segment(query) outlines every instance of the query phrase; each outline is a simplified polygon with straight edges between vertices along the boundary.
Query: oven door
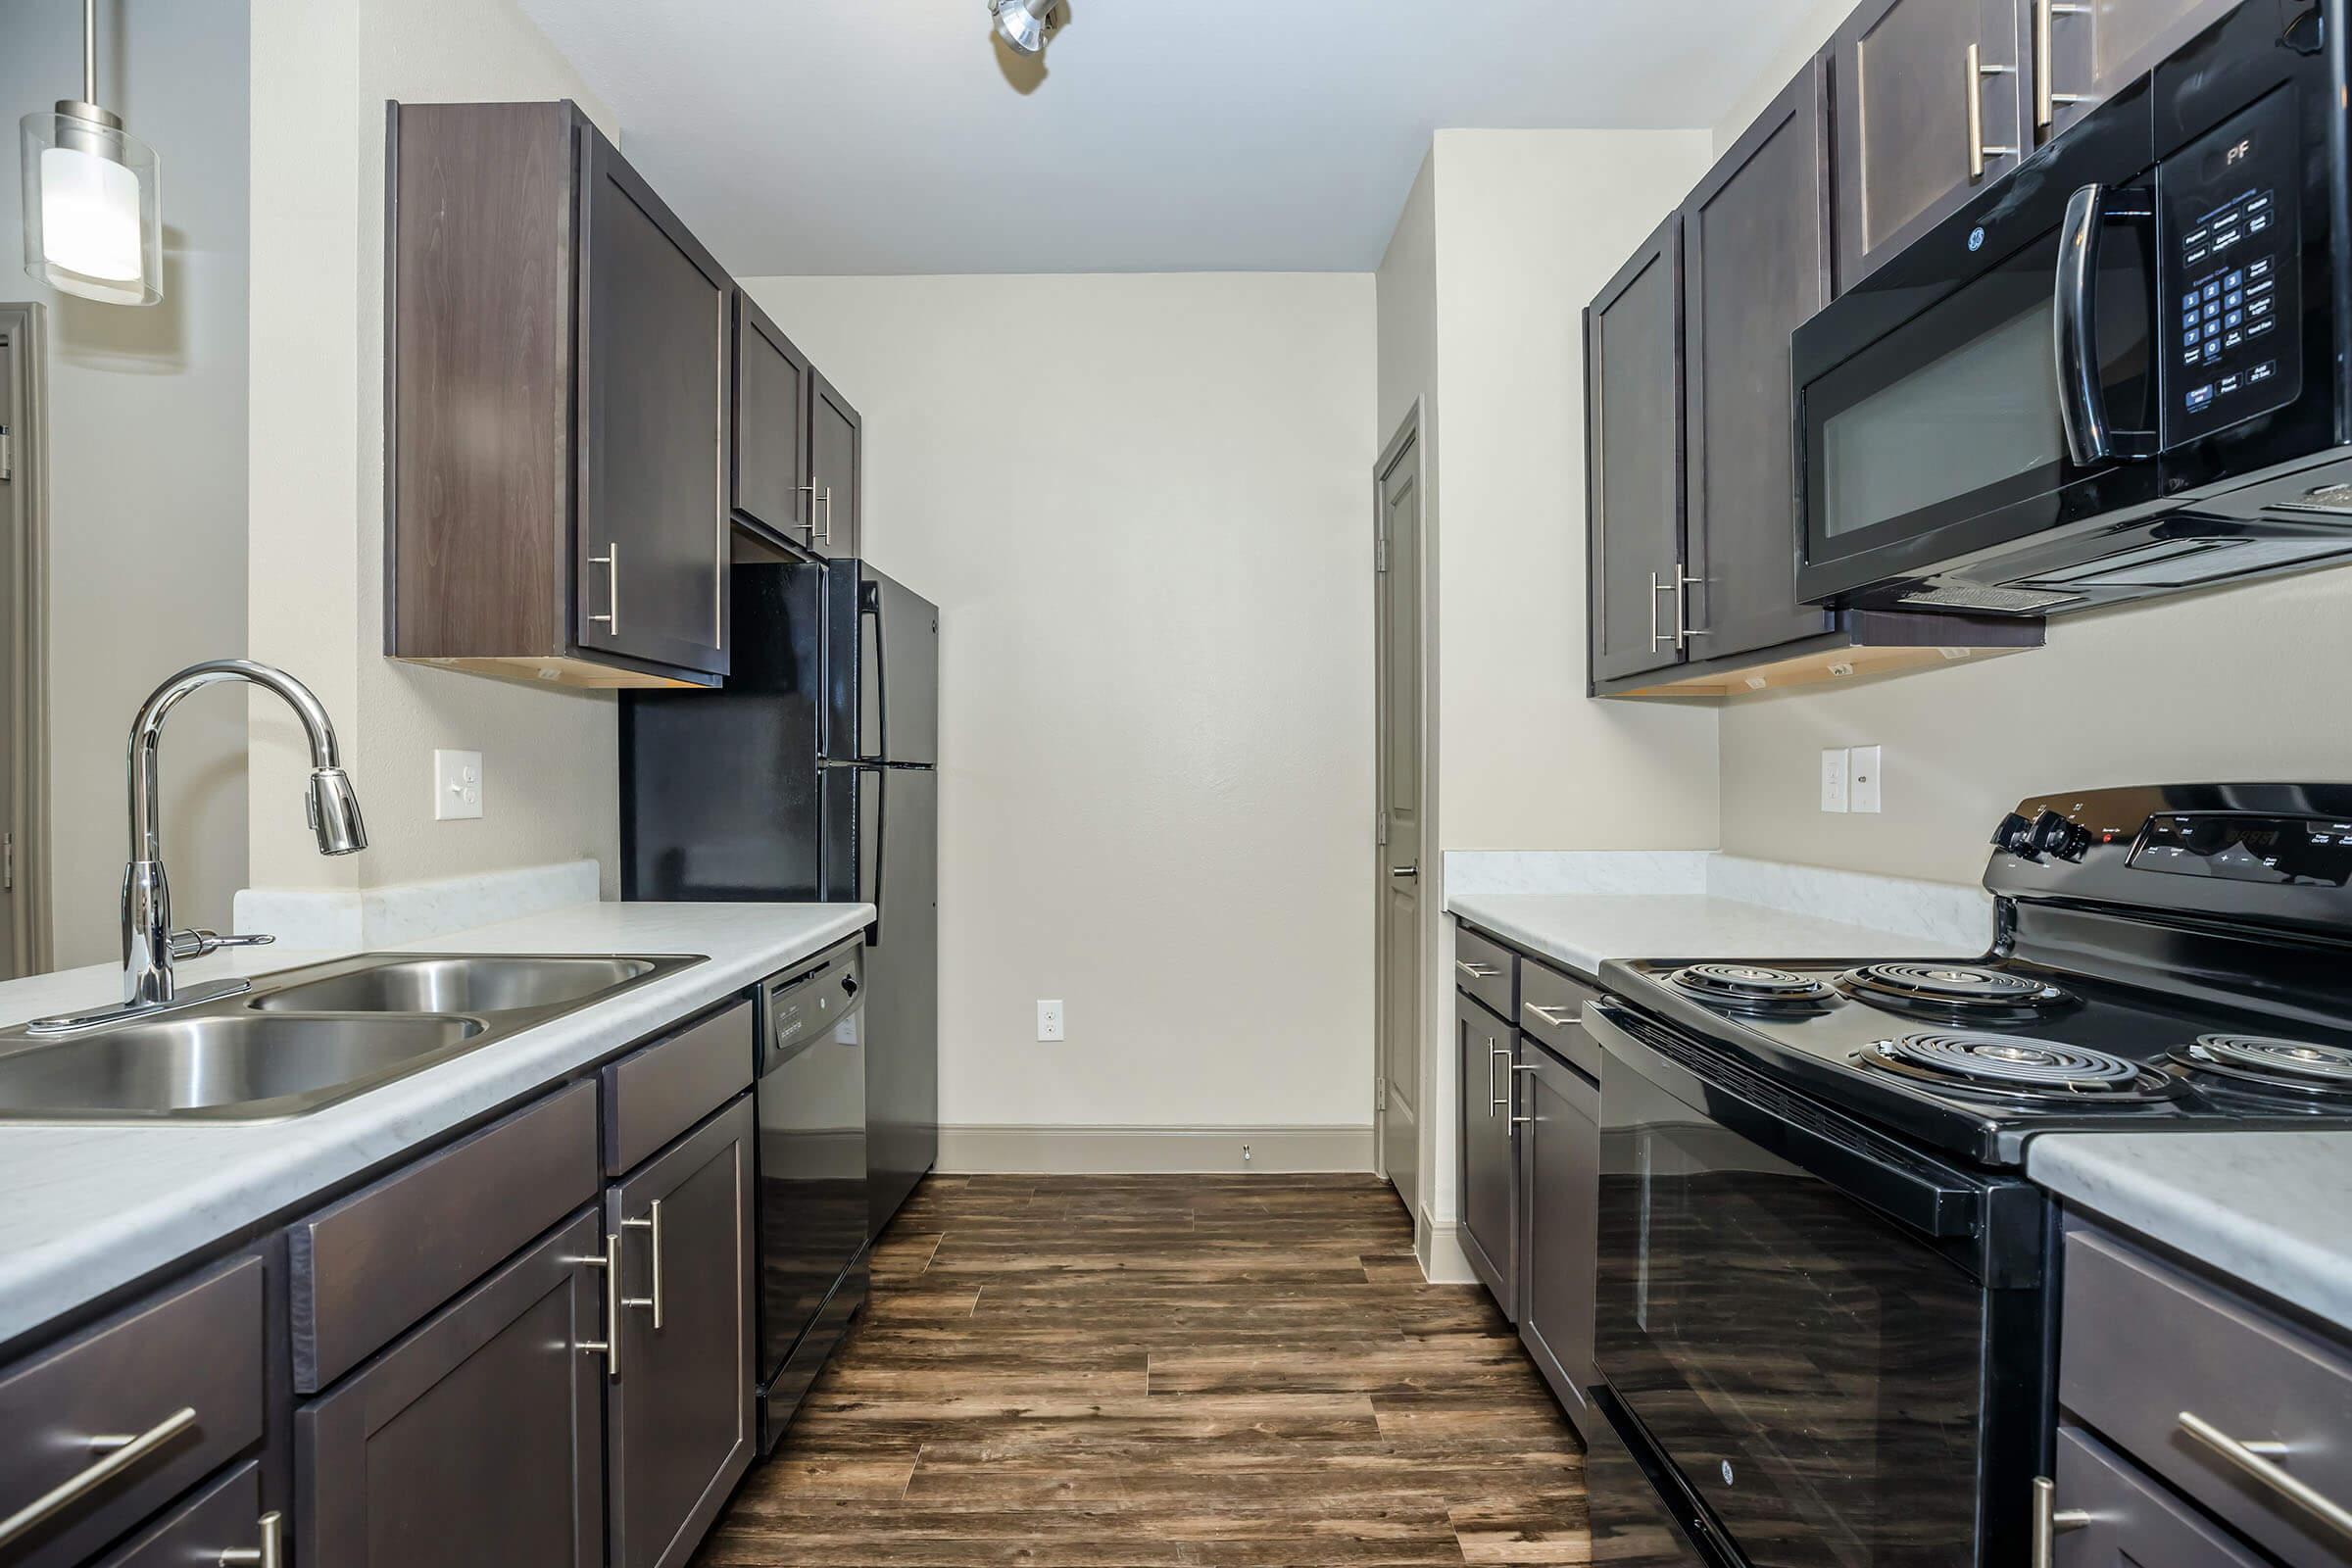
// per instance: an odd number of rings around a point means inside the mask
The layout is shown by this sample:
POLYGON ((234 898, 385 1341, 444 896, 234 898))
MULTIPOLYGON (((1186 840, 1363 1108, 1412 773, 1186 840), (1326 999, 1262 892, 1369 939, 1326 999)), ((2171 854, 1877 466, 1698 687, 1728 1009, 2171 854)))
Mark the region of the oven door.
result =
MULTIPOLYGON (((1585 1016, 1604 1048, 1596 1364, 1668 1478, 1695 1501, 1708 1536, 1755 1568, 1937 1568, 2021 1561, 2043 1397, 2039 1289, 1988 1289, 1979 1266, 1986 1238, 2019 1214, 1992 1195, 2015 1184, 1944 1167, 1683 1041, 1618 1004, 1597 1004, 1585 1016)), ((2036 1206, 2027 1249, 2037 1261, 2041 1244, 2036 1206)))

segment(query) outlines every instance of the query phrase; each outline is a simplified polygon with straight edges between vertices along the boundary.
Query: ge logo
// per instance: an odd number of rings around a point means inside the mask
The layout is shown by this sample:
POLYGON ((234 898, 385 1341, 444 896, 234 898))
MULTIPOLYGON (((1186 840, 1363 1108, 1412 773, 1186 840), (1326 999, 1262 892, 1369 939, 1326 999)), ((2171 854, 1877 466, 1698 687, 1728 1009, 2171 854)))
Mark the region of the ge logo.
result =
POLYGON ((1985 241, 1985 230, 1981 226, 1972 229, 1968 237, 1967 248, 1972 253, 1978 252, 1985 241))
POLYGON ((1734 1484, 1734 1468, 1728 1459, 1721 1462, 1721 1472, 1723 1480, 1727 1485, 1734 1484))

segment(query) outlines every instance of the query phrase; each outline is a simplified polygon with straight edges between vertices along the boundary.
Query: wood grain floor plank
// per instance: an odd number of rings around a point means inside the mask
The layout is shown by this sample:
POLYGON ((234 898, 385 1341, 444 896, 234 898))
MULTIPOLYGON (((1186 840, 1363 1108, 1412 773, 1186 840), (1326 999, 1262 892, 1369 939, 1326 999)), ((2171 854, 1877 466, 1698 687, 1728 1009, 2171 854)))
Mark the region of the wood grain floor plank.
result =
POLYGON ((1404 1211, 1384 1184, 1365 1176, 930 1177, 874 1250, 873 1297, 856 1334, 820 1378, 773 1459, 754 1469, 695 1559, 697 1568, 866 1564, 878 1568, 1374 1568, 1474 1563, 1584 1564, 1588 1554, 1581 1447, 1498 1311, 1481 1290, 1423 1282, 1404 1211))

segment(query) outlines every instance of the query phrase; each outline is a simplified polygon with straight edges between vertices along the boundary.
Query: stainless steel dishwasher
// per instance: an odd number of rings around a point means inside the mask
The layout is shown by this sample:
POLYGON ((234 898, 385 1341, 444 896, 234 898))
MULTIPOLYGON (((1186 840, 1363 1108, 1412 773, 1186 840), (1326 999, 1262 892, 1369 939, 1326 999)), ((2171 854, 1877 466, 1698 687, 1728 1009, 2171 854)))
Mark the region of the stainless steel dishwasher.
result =
POLYGON ((866 1015, 861 938, 854 938, 802 966, 772 978, 761 986, 756 1089, 760 1301, 760 1448, 769 1451, 867 1296, 866 1015))

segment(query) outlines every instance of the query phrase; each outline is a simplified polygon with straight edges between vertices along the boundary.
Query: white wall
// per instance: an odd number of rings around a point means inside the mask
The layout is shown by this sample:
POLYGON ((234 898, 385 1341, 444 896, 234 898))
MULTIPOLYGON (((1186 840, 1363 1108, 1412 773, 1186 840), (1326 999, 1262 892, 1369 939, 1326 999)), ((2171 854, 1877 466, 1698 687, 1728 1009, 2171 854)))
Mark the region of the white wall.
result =
MULTIPOLYGON (((1982 877, 1990 830, 2005 810, 2029 795, 2097 786, 2200 779, 2352 777, 2352 736, 2331 717, 2352 706, 2352 571, 2338 570, 2052 621, 2046 649, 2017 657, 1873 683, 1733 702, 1722 708, 1722 848, 1734 854, 1968 883, 1982 877), (1832 815, 1818 810, 1819 749, 1872 743, 1884 746, 1884 813, 1832 815)), ((1714 146, 1725 149, 1826 39, 1847 7, 1832 0, 1789 36, 1780 58, 1714 131, 1714 146)))
MULTIPOLYGON (((100 99, 159 153, 166 254, 164 303, 144 310, 101 305, 55 293, 24 272, 19 160, 0 157, 0 301, 37 300, 48 309, 49 622, 52 929, 56 964, 70 966, 118 958, 120 875, 125 856, 124 739, 136 707, 169 673, 200 659, 239 656, 245 649, 246 251, 247 18, 244 0, 109 0, 99 6, 100 99)), ((230 698, 209 693, 175 712, 164 747, 165 835, 176 913, 184 923, 224 927, 247 865, 243 708, 230 698)), ((13 137, 16 116, 80 93, 80 8, 23 3, 0 12, 0 94, 13 137)))
POLYGON ((867 556, 942 608, 942 1119, 950 1125, 1364 1126, 1370 1121, 1372 906, 1366 865, 1372 806, 1370 466, 1375 453, 1374 288, 1367 275, 1122 275, 747 279, 745 285, 864 416, 867 556), (1035 1043, 1035 1000, 1065 1000, 1068 1042, 1035 1043))
POLYGON ((282 663, 316 686, 339 725, 370 826, 371 849, 337 862, 317 858, 297 805, 308 761, 297 730, 269 698, 253 707, 253 860, 256 885, 341 889, 592 857, 603 866, 607 894, 616 892, 617 829, 614 700, 392 663, 382 657, 382 273, 385 102, 573 98, 617 140, 613 120, 544 35, 508 0, 255 0, 252 643, 256 657, 282 663), (431 821, 430 752, 436 745, 483 752, 486 783, 483 818, 451 824, 431 821))

